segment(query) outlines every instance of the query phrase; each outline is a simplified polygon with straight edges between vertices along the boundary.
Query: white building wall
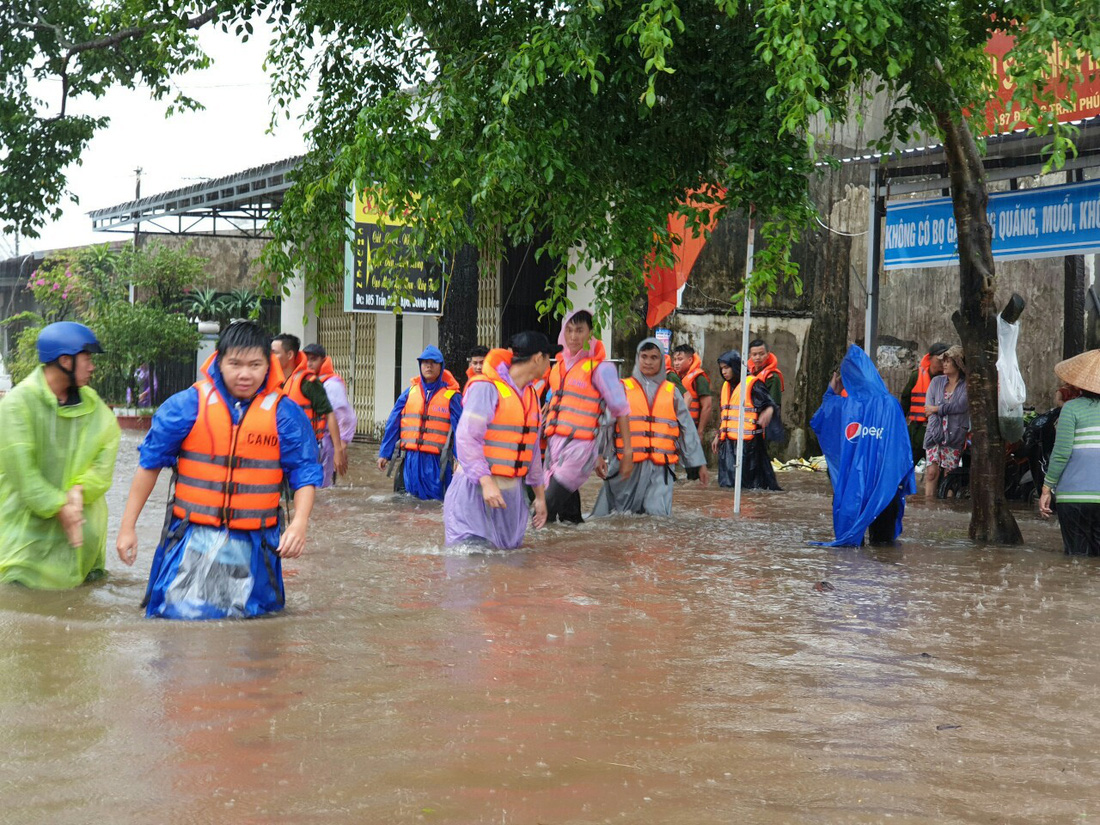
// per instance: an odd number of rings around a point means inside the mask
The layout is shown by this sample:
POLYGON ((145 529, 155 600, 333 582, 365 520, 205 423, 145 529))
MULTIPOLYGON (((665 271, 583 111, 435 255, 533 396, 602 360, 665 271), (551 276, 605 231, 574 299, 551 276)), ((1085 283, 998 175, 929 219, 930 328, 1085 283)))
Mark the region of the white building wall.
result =
MULTIPOLYGON (((594 270, 579 266, 577 252, 571 251, 569 264, 577 267, 575 276, 570 280, 577 285, 575 289, 571 288, 567 291, 567 295, 575 309, 591 308, 595 302, 596 292, 592 281, 594 270)), ((598 336, 602 341, 609 356, 613 358, 621 358, 622 354, 612 353, 611 349, 612 333, 610 322, 605 329, 599 330, 598 336)))
POLYGON ((283 296, 280 311, 280 333, 287 333, 297 336, 301 341, 303 346, 309 343, 317 341, 317 313, 312 300, 308 299, 304 281, 299 277, 293 280, 290 285, 290 293, 283 296))

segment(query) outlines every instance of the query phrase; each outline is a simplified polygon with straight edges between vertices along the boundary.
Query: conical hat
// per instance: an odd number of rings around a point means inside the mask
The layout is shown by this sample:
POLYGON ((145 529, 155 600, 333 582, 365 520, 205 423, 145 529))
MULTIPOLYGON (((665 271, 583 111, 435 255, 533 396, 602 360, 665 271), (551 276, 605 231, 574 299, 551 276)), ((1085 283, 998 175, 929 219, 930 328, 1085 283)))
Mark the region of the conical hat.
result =
POLYGON ((1068 384, 1093 393, 1100 393, 1100 350, 1090 350, 1069 359, 1059 362, 1054 369, 1056 375, 1068 384))

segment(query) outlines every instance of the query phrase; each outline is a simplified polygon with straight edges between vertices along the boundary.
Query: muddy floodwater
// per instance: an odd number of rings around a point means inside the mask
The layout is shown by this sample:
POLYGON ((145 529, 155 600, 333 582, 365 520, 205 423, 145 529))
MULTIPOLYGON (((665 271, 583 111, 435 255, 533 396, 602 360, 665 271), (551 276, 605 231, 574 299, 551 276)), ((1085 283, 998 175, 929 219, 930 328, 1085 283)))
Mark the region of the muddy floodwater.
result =
POLYGON ((139 562, 128 570, 113 555, 114 535, 136 459, 136 438, 125 435, 113 492, 108 581, 69 592, 45 593, 0 586, 0 823, 480 823, 528 825, 567 823, 1077 823, 1100 821, 1100 560, 1065 558, 1056 527, 1021 509, 1024 548, 974 548, 965 541, 968 516, 963 505, 911 503, 902 540, 895 548, 834 550, 807 544, 831 538, 830 491, 824 474, 782 473, 783 493, 746 493, 741 517, 732 516, 733 491, 679 487, 672 519, 622 517, 531 532, 523 550, 488 554, 442 546, 441 506, 392 497, 386 477, 369 467, 374 448, 353 446, 353 478, 319 495, 306 556, 287 565, 287 610, 276 617, 241 622, 185 623, 145 620, 138 608, 163 515, 164 478, 141 521, 139 562))

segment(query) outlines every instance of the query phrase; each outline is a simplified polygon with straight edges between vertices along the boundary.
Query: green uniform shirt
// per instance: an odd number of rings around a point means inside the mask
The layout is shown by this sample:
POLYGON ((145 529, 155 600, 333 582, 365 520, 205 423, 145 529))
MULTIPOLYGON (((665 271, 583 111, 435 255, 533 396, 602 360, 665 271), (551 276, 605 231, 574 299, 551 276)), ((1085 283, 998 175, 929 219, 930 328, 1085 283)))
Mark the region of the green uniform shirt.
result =
POLYGON ((301 385, 301 390, 302 394, 310 403, 315 417, 323 417, 334 411, 329 400, 327 394, 321 381, 313 379, 311 380, 304 380, 301 385))

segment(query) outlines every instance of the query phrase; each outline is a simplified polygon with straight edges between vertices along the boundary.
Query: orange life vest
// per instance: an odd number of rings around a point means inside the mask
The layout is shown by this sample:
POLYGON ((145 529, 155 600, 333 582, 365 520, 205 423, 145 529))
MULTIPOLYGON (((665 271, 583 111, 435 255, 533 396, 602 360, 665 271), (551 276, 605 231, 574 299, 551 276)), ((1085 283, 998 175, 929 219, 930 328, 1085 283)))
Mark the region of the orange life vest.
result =
POLYGON ((702 367, 702 363, 698 353, 694 353, 687 368, 681 377, 681 381, 688 397, 689 411, 694 422, 698 424, 701 413, 701 401, 699 393, 695 387, 695 382, 699 376, 706 376, 706 372, 702 367))
POLYGON ((740 424, 742 397, 740 384, 733 391, 728 381, 724 383, 721 395, 721 418, 719 432, 719 440, 752 440, 757 433, 757 414, 751 399, 753 387, 758 378, 750 375, 746 377, 745 386, 744 418, 743 425, 740 424))
POLYGON ((317 378, 324 384, 333 379, 337 379, 346 385, 346 383, 340 374, 335 371, 330 356, 325 356, 316 373, 317 378))
POLYGON ((783 374, 779 368, 777 358, 774 353, 769 352, 762 366, 758 369, 754 369, 753 361, 749 360, 749 373, 754 375, 761 381, 766 382, 773 375, 778 375, 780 379, 780 391, 785 389, 783 374))
POLYGON ((239 424, 235 425, 225 399, 218 393, 208 370, 213 360, 213 355, 202 369, 206 376, 193 385, 199 393, 198 415, 190 432, 183 440, 177 462, 173 514, 196 524, 245 530, 253 530, 277 526, 283 474, 281 466, 276 411, 283 392, 280 387, 281 372, 273 356, 266 386, 254 397, 239 424))
POLYGON ((310 401, 303 393, 301 388, 304 381, 317 380, 316 374, 308 368, 306 355, 300 351, 292 367, 292 373, 283 381, 283 390, 285 394, 301 407, 311 424, 316 438, 319 442, 328 428, 325 416, 316 415, 310 401))
POLYGON ((496 411, 485 432, 484 453, 492 475, 513 478, 521 478, 527 475, 530 464, 535 455, 534 449, 538 436, 540 421, 539 401, 536 393, 530 384, 523 388, 520 395, 506 382, 500 376, 496 365, 503 363, 512 364, 512 352, 501 349, 493 349, 486 357, 482 373, 471 378, 471 382, 489 382, 495 386, 499 396, 496 411))
POLYGON ((908 415, 908 421, 914 423, 925 423, 927 419, 925 407, 927 390, 932 377, 929 370, 931 356, 926 354, 922 359, 918 369, 918 377, 911 394, 908 415))
MULTIPOLYGON (((674 396, 676 390, 675 385, 666 380, 657 388, 651 407, 643 387, 632 377, 622 381, 630 407, 629 416, 633 462, 650 461, 659 465, 676 464, 679 460, 676 442, 680 432, 679 422, 676 416, 674 396)), ((616 426, 616 450, 621 462, 623 454, 623 445, 621 434, 616 426)))
POLYGON ((604 407, 602 398, 592 381, 594 370, 604 359, 602 346, 594 347, 590 357, 579 359, 570 370, 566 371, 563 356, 559 354, 559 360, 550 370, 549 385, 551 390, 545 434, 549 436, 560 435, 583 440, 594 440, 598 431, 599 417, 604 407))
MULTIPOLYGON (((441 454, 451 430, 450 405, 451 398, 458 392, 457 386, 453 387, 446 383, 432 395, 430 399, 426 399, 421 377, 417 376, 411 380, 411 386, 401 418, 400 440, 403 449, 439 455, 441 454)), ((455 383, 452 376, 449 383, 455 383)))

